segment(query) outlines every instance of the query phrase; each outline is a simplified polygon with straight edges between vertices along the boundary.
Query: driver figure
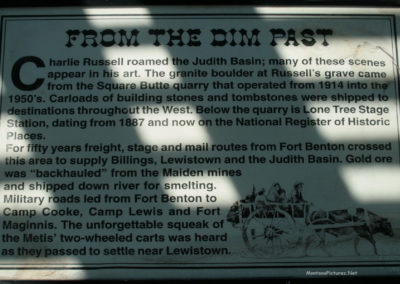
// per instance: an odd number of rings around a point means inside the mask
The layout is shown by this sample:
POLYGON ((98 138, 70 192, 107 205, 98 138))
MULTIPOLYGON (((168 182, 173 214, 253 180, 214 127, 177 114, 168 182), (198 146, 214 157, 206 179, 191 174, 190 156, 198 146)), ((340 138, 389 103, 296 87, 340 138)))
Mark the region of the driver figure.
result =
POLYGON ((265 208, 272 203, 280 203, 287 202, 287 200, 286 191, 281 187, 279 183, 274 183, 268 191, 264 189, 257 195, 255 201, 256 205, 256 209, 265 208))

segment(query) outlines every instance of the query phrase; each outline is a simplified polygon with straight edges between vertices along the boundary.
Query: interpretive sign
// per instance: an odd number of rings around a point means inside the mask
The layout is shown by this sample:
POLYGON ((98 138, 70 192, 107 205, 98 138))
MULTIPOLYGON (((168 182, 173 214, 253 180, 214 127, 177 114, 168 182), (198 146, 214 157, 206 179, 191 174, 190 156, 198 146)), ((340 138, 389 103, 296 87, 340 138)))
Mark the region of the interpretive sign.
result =
POLYGON ((398 54, 396 27, 397 10, 339 10, 305 10, 204 8, 188 9, 183 7, 174 9, 6 10, 1 11, 1 64, 0 193, 1 219, 0 276, 7 279, 124 278, 237 277, 398 275, 400 260, 400 184, 398 54))

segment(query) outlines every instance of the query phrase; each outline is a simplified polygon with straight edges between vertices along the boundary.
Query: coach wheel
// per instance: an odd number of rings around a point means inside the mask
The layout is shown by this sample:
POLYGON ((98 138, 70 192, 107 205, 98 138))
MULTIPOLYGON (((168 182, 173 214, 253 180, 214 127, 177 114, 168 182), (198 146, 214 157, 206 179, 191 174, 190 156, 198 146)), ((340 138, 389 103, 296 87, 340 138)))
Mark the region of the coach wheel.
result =
POLYGON ((251 215, 247 219, 243 226, 243 238, 248 249, 258 256, 279 256, 285 253, 291 248, 295 247, 299 238, 299 234, 293 219, 288 213, 280 209, 275 208, 273 209, 264 209, 256 211, 251 215))

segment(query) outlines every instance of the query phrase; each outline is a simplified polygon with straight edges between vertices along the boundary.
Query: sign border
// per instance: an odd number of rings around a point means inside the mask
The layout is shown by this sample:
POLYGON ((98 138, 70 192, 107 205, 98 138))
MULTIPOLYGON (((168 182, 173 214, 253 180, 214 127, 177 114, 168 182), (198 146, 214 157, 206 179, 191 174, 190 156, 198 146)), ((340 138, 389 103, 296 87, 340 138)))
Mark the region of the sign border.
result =
MULTIPOLYGON (((265 262, 261 261, 251 262, 225 262, 185 263, 181 262, 171 263, 160 263, 152 262, 142 263, 138 262, 132 263, 62 263, 52 264, 35 262, 35 264, 27 263, 0 263, 0 270, 13 270, 17 269, 28 270, 92 270, 115 269, 152 269, 169 270, 184 269, 182 270, 193 269, 197 270, 204 269, 258 269, 269 268, 273 269, 308 268, 358 268, 374 267, 387 268, 392 267, 398 269, 400 264, 400 255, 399 260, 373 261, 362 260, 320 261, 297 261, 265 262)), ((398 61, 398 51, 396 21, 396 14, 345 14, 333 13, 329 14, 313 13, 219 13, 169 13, 107 14, 52 14, 54 15, 42 14, 0 15, 0 36, 1 72, 0 76, 4 75, 4 54, 6 47, 5 39, 7 21, 24 20, 29 21, 43 19, 52 20, 81 20, 96 17, 104 17, 108 18, 112 17, 125 18, 142 16, 146 16, 150 18, 177 19, 193 19, 193 17, 198 17, 196 19, 250 19, 256 17, 281 18, 286 17, 290 19, 316 18, 325 19, 337 19, 341 17, 353 20, 366 20, 377 19, 388 20, 390 23, 390 30, 392 38, 392 51, 394 56, 397 56, 392 59, 398 61)), ((400 96, 399 87, 399 68, 396 68, 397 63, 393 62, 395 86, 396 108, 398 143, 400 148, 399 103, 400 96)), ((0 112, 2 108, 3 90, 3 82, 0 82, 0 112)))

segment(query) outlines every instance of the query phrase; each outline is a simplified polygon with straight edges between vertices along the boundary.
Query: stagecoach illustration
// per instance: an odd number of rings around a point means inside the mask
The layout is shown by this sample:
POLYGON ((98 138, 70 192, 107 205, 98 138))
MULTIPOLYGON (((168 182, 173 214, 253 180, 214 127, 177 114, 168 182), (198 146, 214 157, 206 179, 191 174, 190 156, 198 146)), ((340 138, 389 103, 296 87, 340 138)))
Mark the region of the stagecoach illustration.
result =
POLYGON ((357 248, 360 238, 364 238, 372 244, 374 253, 378 254, 373 234, 380 233, 392 237, 393 233, 390 221, 362 208, 346 209, 329 211, 319 210, 311 203, 304 200, 302 196, 303 183, 296 184, 293 192, 289 198, 286 197, 286 192, 276 183, 267 191, 263 189, 257 192, 253 185, 253 192, 244 199, 237 201, 231 207, 226 219, 235 227, 241 229, 243 241, 248 249, 257 256, 268 256, 273 257, 284 256, 286 252, 293 248, 303 246, 305 254, 308 246, 308 237, 313 236, 319 239, 321 248, 330 255, 325 246, 325 234, 336 236, 353 233, 355 254, 360 255, 357 248))

